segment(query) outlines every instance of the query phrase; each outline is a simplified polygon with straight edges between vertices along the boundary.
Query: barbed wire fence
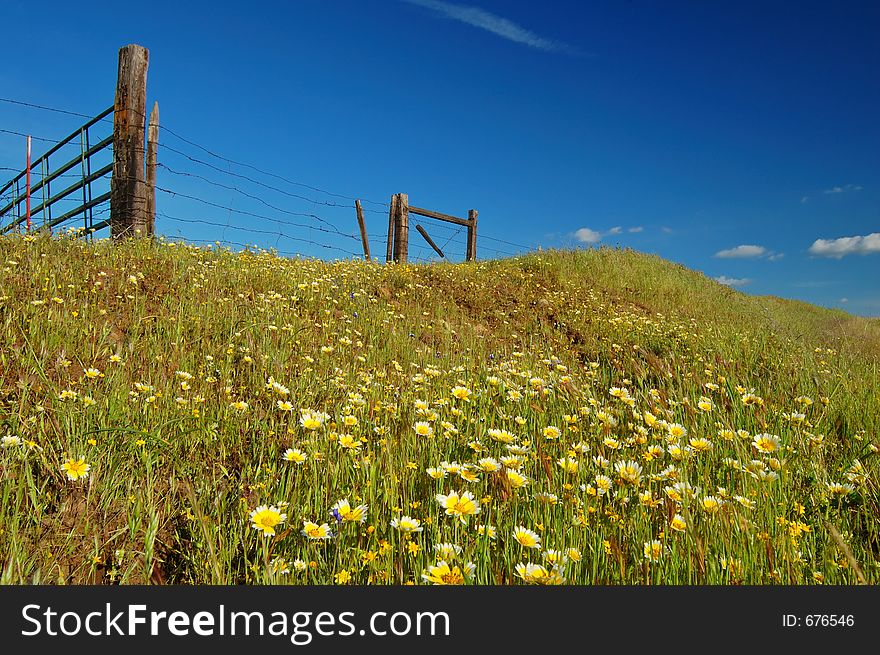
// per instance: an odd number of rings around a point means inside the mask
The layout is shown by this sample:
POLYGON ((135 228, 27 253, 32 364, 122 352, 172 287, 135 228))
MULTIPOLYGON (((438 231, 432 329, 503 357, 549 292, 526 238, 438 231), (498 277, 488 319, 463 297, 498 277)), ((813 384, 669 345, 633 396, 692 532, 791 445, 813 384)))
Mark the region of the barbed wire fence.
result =
MULTIPOLYGON (((371 198, 322 187, 224 155, 215 148, 203 145, 162 123, 155 187, 157 233, 165 237, 200 244, 218 244, 235 248, 257 247, 271 249, 284 256, 312 255, 316 252, 337 258, 361 257, 361 238, 355 223, 354 202, 360 200, 363 212, 387 221, 390 203, 371 198)), ((412 225, 423 225, 431 234, 447 261, 464 261, 467 251, 465 228, 421 215, 412 225)), ((480 233, 481 251, 496 256, 513 256, 533 248, 488 234, 480 233)), ((0 102, 36 111, 48 112, 92 120, 92 115, 0 96, 0 102)), ((436 262, 441 259, 430 246, 413 238, 409 245, 414 263, 436 262)), ((110 215, 110 205, 108 201, 89 209, 93 218, 110 215)), ((366 234, 372 243, 385 245, 389 235, 373 231, 366 234)), ((30 134, 33 140, 54 148, 61 140, 30 134)), ((22 169, 2 165, 0 179, 13 176, 22 169)), ((19 190, 11 189, 0 197, 0 206, 9 203, 19 190)), ((0 133, 16 137, 27 137, 23 131, 0 128, 0 133)), ((111 172, 95 180, 110 186, 111 172)), ((52 178, 80 177, 72 173, 61 173, 52 178)), ((112 115, 97 122, 113 124, 112 115)), ((75 198, 60 198, 65 202, 80 202, 75 198)), ((62 147, 73 147, 79 144, 69 143, 62 147)))

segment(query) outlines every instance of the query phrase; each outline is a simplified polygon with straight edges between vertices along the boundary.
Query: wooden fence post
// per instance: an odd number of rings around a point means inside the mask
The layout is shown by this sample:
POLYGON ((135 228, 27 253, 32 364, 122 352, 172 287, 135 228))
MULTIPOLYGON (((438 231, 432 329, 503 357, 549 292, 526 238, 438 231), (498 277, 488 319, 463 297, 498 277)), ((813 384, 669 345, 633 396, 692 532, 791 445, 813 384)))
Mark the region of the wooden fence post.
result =
POLYGON ((468 225, 467 236, 466 259, 468 261, 476 261, 477 221, 478 214, 477 210, 472 209, 468 211, 468 219, 470 224, 468 225))
POLYGON ((365 260, 370 261, 371 258, 363 211, 360 200, 356 200, 355 204, 362 242, 365 260))
POLYGON ((145 176, 146 188, 146 233, 151 236, 155 233, 156 209, 156 182, 157 152, 159 133, 159 105, 156 101, 150 114, 147 139, 146 172, 145 176))
POLYGON ((395 235, 395 231, 397 216, 397 195, 393 194, 391 198, 389 213, 389 218, 388 235, 386 253, 386 263, 390 263, 393 258, 393 250, 395 235))
POLYGON ((393 258, 395 262, 402 263, 406 263, 408 259, 408 220, 409 216, 408 201, 408 194, 397 194, 397 208, 393 258))
POLYGON ((146 199, 144 173, 144 135, 146 120, 146 82, 149 54, 147 49, 138 45, 127 45, 119 50, 118 74, 114 108, 113 154, 114 158, 111 186, 110 212, 110 229, 112 238, 117 239, 135 236, 139 230, 141 235, 146 233, 146 199))

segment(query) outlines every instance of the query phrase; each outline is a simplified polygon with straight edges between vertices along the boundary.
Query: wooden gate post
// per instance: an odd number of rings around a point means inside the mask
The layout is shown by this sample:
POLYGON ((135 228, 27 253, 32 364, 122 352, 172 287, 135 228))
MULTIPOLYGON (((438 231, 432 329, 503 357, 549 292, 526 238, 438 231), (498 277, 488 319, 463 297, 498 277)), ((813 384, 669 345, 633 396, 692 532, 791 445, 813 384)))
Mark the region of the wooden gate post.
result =
POLYGON ((146 82, 149 54, 147 49, 138 45, 127 45, 119 50, 118 74, 114 108, 114 122, 113 145, 114 160, 111 184, 110 215, 110 236, 115 239, 125 238, 147 234, 145 176, 144 165, 144 135, 146 120, 146 82))
POLYGON ((159 105, 156 101, 150 114, 147 139, 146 172, 145 176, 146 190, 146 234, 152 236, 155 231, 156 209, 156 182, 157 152, 159 133, 159 105))
POLYGON ((393 194, 391 198, 389 213, 389 218, 388 233, 386 253, 386 263, 390 263, 393 259, 393 251, 395 236, 395 231, 397 216, 397 195, 393 194))
POLYGON ((476 261, 477 222, 478 212, 474 209, 468 210, 468 219, 469 223, 467 231, 466 261, 476 261))
POLYGON ((406 263, 408 259, 408 220, 409 216, 408 199, 408 194, 397 194, 397 208, 394 241, 394 249, 393 258, 395 262, 402 263, 406 263))

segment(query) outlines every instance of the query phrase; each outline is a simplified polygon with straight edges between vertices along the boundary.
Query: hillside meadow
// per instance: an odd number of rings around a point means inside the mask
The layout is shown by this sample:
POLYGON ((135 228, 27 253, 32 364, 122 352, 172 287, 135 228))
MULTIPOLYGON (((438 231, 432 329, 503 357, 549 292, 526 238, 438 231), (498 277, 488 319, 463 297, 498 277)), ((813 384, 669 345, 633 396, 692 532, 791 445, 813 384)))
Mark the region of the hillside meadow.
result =
POLYGON ((552 251, 468 264, 399 265, 283 258, 266 251, 235 252, 168 242, 89 243, 74 238, 18 235, 0 238, 0 581, 9 584, 853 584, 878 582, 880 543, 878 467, 880 444, 880 322, 796 302, 744 295, 673 263, 628 250, 552 251))

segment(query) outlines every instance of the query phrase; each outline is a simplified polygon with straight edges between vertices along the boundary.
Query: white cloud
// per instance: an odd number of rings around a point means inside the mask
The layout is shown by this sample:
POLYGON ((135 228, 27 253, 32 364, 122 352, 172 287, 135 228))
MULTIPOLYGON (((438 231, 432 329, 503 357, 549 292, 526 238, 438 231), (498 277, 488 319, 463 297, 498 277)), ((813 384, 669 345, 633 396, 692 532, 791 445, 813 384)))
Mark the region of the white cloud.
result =
POLYGON ((589 228, 583 227, 574 232, 573 235, 575 239, 582 243, 589 244, 595 244, 600 242, 603 236, 601 233, 589 228))
POLYGON ((806 204, 809 200, 809 196, 802 196, 801 201, 800 199, 801 204, 806 204))
POLYGON ((640 233, 645 229, 641 226, 636 226, 638 227, 634 227, 628 228, 628 232, 631 233, 640 233))
MULTIPOLYGON (((602 232, 585 227, 579 229, 570 235, 580 243, 590 244, 595 244, 600 242, 604 237, 620 235, 624 233, 624 228, 620 226, 616 226, 602 232)), ((634 228, 628 228, 626 231, 631 233, 636 232, 640 232, 644 229, 641 226, 634 228)))
POLYGON ((477 7, 455 4, 441 0, 402 0, 405 2, 432 10, 447 18, 461 22, 487 31, 510 41, 541 50, 563 52, 574 54, 577 50, 563 43, 544 38, 525 28, 507 19, 477 7))
POLYGON ((880 252, 880 233, 875 232, 865 236, 856 236, 833 239, 817 239, 809 249, 810 254, 817 256, 834 258, 838 259, 851 254, 870 254, 880 252))
POLYGON ((740 245, 733 248, 719 251, 714 256, 718 258, 757 258, 766 255, 768 252, 766 248, 762 246, 752 245, 740 245))
POLYGON ((732 287, 737 287, 744 286, 752 282, 752 280, 747 278, 731 278, 723 275, 713 279, 721 284, 732 287))
POLYGON ((784 253, 772 251, 762 246, 754 245, 740 245, 733 248, 722 250, 716 253, 713 257, 720 258, 729 258, 752 259, 765 258, 769 261, 773 262, 782 259, 785 255, 784 253))
POLYGON ((863 186, 852 184, 847 184, 842 186, 835 186, 830 189, 824 191, 825 194, 836 194, 863 190, 863 186))
POLYGON ((842 304, 845 304, 849 302, 849 299, 846 297, 842 297, 844 298, 840 298, 839 302, 842 304))
POLYGON ((669 227, 665 226, 663 226, 662 228, 661 226, 661 231, 666 234, 671 234, 673 233, 673 229, 669 227))

